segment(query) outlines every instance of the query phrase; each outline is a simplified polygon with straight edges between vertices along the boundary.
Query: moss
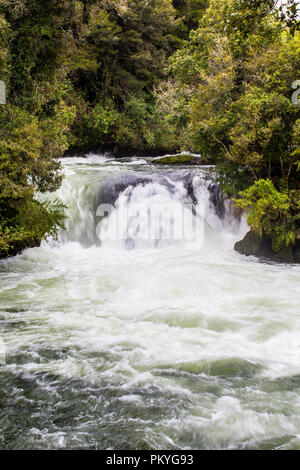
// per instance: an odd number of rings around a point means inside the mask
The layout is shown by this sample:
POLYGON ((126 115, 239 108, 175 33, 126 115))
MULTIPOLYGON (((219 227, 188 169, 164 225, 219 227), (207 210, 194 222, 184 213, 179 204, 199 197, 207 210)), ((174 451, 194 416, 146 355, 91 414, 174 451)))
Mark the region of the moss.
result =
POLYGON ((162 157, 155 159, 153 163, 158 164, 168 164, 172 165, 185 164, 203 164, 202 160, 198 157, 194 157, 193 155, 185 154, 178 154, 180 155, 175 155, 162 157))

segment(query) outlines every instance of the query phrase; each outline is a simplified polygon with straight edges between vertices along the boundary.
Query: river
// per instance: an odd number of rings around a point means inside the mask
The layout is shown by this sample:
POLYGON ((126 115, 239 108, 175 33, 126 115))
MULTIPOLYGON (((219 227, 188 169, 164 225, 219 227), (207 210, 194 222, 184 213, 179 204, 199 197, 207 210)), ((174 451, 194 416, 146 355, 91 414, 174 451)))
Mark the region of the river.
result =
POLYGON ((233 250, 234 245, 247 231, 246 220, 236 221, 228 205, 222 206, 215 187, 208 180, 210 169, 195 167, 158 167, 148 159, 129 158, 120 161, 108 156, 90 155, 86 158, 67 158, 62 161, 66 178, 56 195, 67 205, 67 222, 58 240, 43 241, 41 247, 25 250, 20 256, 0 261, 0 449, 300 449, 300 266, 279 265, 241 256, 233 250), (184 237, 170 237, 170 230, 185 214, 184 237), (102 204, 114 204, 106 218, 101 211, 102 204), (149 237, 149 213, 152 218, 153 237, 149 237))

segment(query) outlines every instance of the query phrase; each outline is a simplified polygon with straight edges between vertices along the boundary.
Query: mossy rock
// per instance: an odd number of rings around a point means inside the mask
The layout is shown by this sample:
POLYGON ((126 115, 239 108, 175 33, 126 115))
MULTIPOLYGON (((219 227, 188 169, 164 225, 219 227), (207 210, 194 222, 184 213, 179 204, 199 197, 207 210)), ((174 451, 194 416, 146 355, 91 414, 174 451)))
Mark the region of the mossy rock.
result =
POLYGON ((291 263, 300 263, 300 240, 295 247, 289 246, 282 249, 276 253, 272 250, 272 242, 270 238, 265 236, 262 237, 258 235, 251 231, 250 231, 245 235, 244 239, 236 243, 234 248, 238 252, 243 255, 248 256, 253 256, 273 261, 273 262, 290 264, 291 263))
POLYGON ((166 156, 158 158, 156 158, 153 162, 153 163, 161 165, 173 165, 188 164, 197 165, 201 164, 201 165, 205 164, 200 157, 196 157, 192 155, 186 154, 180 154, 178 155, 166 156))

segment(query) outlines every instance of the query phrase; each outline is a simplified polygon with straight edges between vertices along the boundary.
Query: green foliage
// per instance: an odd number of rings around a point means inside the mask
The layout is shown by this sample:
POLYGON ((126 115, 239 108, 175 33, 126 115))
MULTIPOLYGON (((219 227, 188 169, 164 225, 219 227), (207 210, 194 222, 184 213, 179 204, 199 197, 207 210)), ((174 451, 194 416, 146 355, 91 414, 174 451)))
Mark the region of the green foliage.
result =
POLYGON ((132 0, 115 0, 111 2, 95 2, 90 7, 90 19, 86 27, 84 37, 83 53, 93 58, 91 67, 81 66, 72 71, 72 79, 75 91, 83 97, 85 110, 78 109, 74 129, 77 145, 94 146, 111 143, 117 146, 129 147, 137 149, 152 148, 157 144, 156 129, 153 125, 155 113, 155 100, 153 89, 165 75, 166 58, 173 52, 178 41, 174 34, 174 27, 176 12, 170 0, 143 0, 139 2, 132 0))
POLYGON ((58 227, 63 227, 64 219, 64 208, 58 201, 51 204, 43 203, 34 200, 28 201, 18 207, 19 209, 14 218, 9 220, 9 226, 7 219, 0 220, 0 258, 11 254, 16 254, 16 247, 19 251, 24 248, 34 246, 40 242, 46 236, 51 236, 56 238, 58 234, 58 227))
MULTIPOLYGON (((46 153, 56 157, 66 148, 88 148, 109 144, 139 149, 167 149, 178 147, 178 137, 171 122, 157 104, 155 88, 167 77, 166 60, 180 45, 183 37, 188 37, 190 29, 196 27, 207 6, 207 0, 140 0, 115 0, 111 1, 89 0, 40 1, 36 0, 0 0, 0 9, 5 15, 9 45, 7 52, 13 66, 10 78, 10 98, 12 104, 28 111, 42 122, 43 131, 52 128, 51 145, 47 145, 46 153), (58 123, 61 108, 69 108, 72 115, 71 121, 63 131, 63 141, 59 138, 58 123)), ((181 102, 174 110, 180 114, 181 102)))
POLYGON ((0 14, 0 60, 1 80, 6 82, 9 76, 10 71, 9 54, 8 43, 10 34, 10 30, 9 25, 4 16, 0 14))
POLYGON ((295 127, 300 114, 299 107, 294 106, 291 101, 291 86, 300 70, 300 34, 292 35, 272 10, 274 2, 224 0, 212 0, 196 31, 192 32, 185 46, 174 54, 170 62, 170 69, 179 85, 189 97, 188 125, 190 138, 190 146, 206 155, 211 155, 221 161, 225 158, 243 166, 250 177, 249 184, 257 178, 285 179, 287 185, 295 185, 296 176, 294 162, 290 157, 297 142, 295 127))
POLYGON ((181 22, 178 22, 177 26, 176 31, 179 37, 186 39, 188 38, 190 31, 197 28, 206 8, 207 8, 209 1, 207 0, 173 0, 173 5, 176 10, 181 22))
POLYGON ((85 115, 81 119, 77 137, 78 146, 88 147, 91 142, 113 143, 115 139, 115 130, 119 115, 116 109, 115 110, 112 102, 110 107, 108 104, 105 108, 102 104, 96 104, 92 109, 87 109, 85 115))
POLYGON ((6 105, 0 114, 0 222, 3 231, 0 254, 3 255, 2 250, 7 251, 15 243, 25 242, 30 244, 34 240, 41 240, 45 234, 52 234, 56 229, 56 225, 61 223, 63 211, 56 204, 52 206, 40 203, 34 200, 34 194, 35 190, 45 191, 58 189, 61 181, 61 177, 58 172, 59 164, 51 158, 51 154, 44 154, 48 138, 53 134, 47 129, 48 135, 39 125, 39 121, 29 113, 19 108, 6 105))
POLYGON ((261 236, 264 234, 268 236, 272 239, 272 248, 276 253, 285 246, 294 245, 296 241, 296 229, 300 227, 300 192, 295 190, 289 191, 277 191, 272 182, 268 179, 264 180, 260 179, 253 185, 239 194, 241 198, 235 200, 236 206, 243 209, 249 209, 248 222, 252 230, 261 236))
POLYGON ((0 106, 0 219, 1 231, 0 256, 14 252, 14 247, 22 248, 36 244, 46 235, 54 234, 58 225, 62 224, 63 210, 56 204, 48 205, 35 200, 35 191, 54 191, 60 186, 61 178, 59 171, 60 165, 57 160, 68 147, 68 134, 71 124, 75 117, 75 109, 64 101, 66 94, 66 82, 60 81, 64 76, 58 66, 64 40, 63 20, 60 15, 69 2, 40 2, 27 0, 18 2, 1 1, 1 10, 5 15, 0 15, 0 65, 1 79, 5 80, 7 87, 7 105, 0 106))
POLYGON ((0 258, 5 256, 9 254, 10 250, 19 243, 23 243, 27 238, 27 234, 22 227, 18 231, 18 229, 10 227, 2 227, 0 224, 0 258))
POLYGON ((225 159, 220 159, 216 165, 216 179, 222 188, 223 192, 227 197, 231 198, 237 195, 240 191, 244 190, 249 186, 249 182, 252 176, 249 170, 245 166, 240 165, 233 161, 225 159))
POLYGON ((235 114, 235 122, 230 130, 229 135, 231 143, 228 158, 242 165, 247 166, 255 177, 267 176, 275 180, 280 177, 284 179, 287 185, 291 176, 295 176, 294 169, 288 174, 290 168, 293 163, 291 152, 293 141, 292 135, 294 123, 296 118, 299 113, 296 107, 292 104, 290 100, 283 95, 276 92, 266 92, 258 87, 247 87, 245 92, 237 102, 232 106, 232 110, 235 114))

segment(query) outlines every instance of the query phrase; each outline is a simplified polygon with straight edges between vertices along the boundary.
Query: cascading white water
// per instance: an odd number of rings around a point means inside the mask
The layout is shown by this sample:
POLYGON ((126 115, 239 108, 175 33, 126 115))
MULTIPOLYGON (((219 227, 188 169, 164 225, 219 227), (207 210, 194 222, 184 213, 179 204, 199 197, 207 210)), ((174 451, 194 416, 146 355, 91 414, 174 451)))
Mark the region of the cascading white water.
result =
POLYGON ((299 425, 300 367, 299 266, 278 265, 244 257, 234 251, 233 245, 247 230, 246 222, 233 219, 229 205, 222 206, 217 188, 206 177, 208 170, 195 168, 157 168, 147 159, 130 159, 118 161, 110 157, 93 155, 85 158, 63 160, 66 177, 57 195, 68 206, 66 226, 58 241, 44 241, 41 247, 27 250, 20 256, 0 262, 0 385, 1 393, 0 424, 0 447, 6 449, 87 448, 98 449, 210 449, 221 448, 296 449, 300 447, 299 425), (178 218, 187 224, 185 238, 174 237, 171 230, 178 218), (103 204, 113 205, 105 218, 97 209, 103 204), (195 218, 203 223, 194 226, 195 218))
POLYGON ((187 201, 187 192, 182 182, 172 182, 168 177, 169 188, 156 181, 135 187, 129 186, 120 194, 111 213, 98 227, 98 236, 101 241, 101 246, 105 248, 106 246, 125 248, 161 248, 170 246, 194 243, 199 248, 203 241, 204 222, 200 214, 194 213, 192 203, 187 201))
POLYGON ((243 236, 248 230, 244 219, 241 221, 231 215, 230 202, 219 201, 219 206, 212 200, 213 187, 207 171, 199 169, 191 171, 184 170, 162 174, 149 173, 121 174, 113 179, 85 183, 78 179, 79 186, 66 181, 59 195, 69 209, 66 228, 61 234, 61 242, 76 241, 86 246, 98 245, 104 248, 122 249, 145 248, 161 248, 175 245, 185 247, 193 245, 198 250, 214 241, 219 244, 226 233, 231 235, 233 239, 243 236), (222 209, 223 214, 218 213, 222 209))

